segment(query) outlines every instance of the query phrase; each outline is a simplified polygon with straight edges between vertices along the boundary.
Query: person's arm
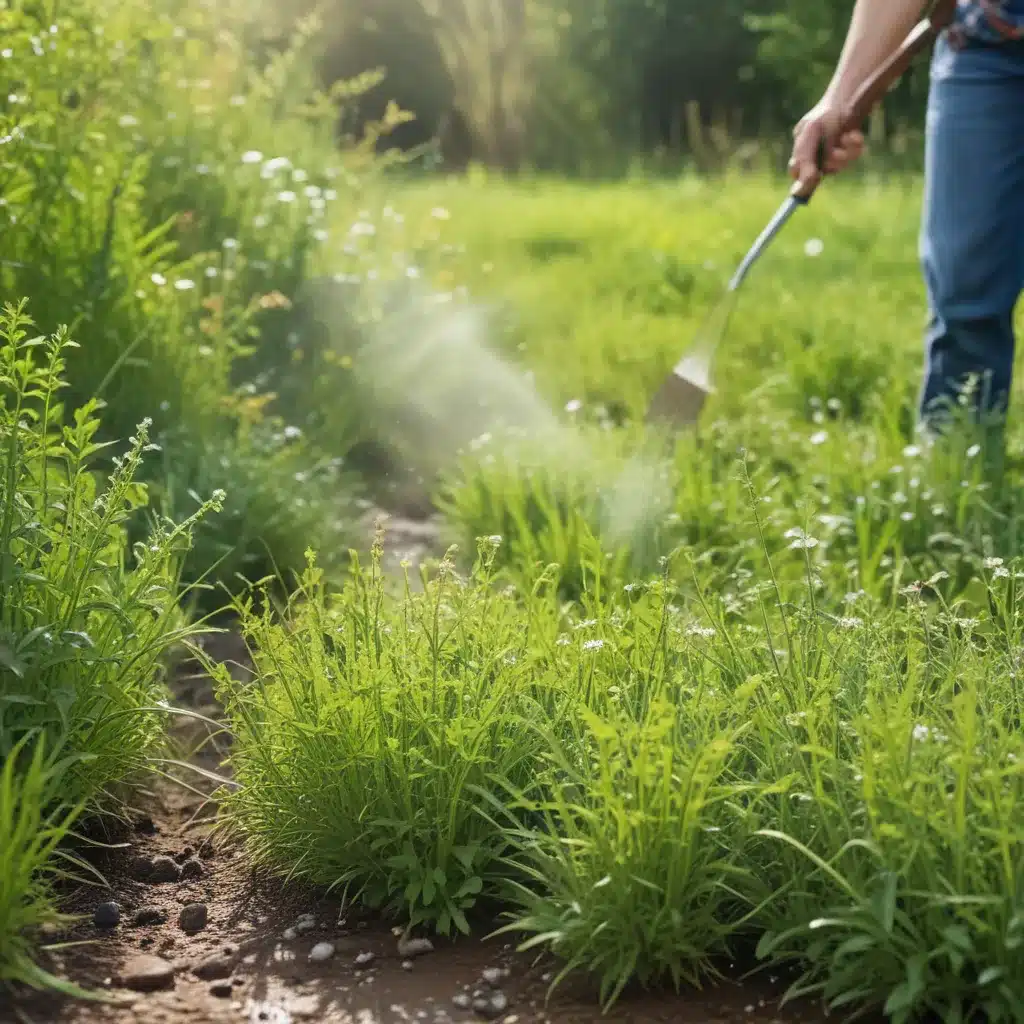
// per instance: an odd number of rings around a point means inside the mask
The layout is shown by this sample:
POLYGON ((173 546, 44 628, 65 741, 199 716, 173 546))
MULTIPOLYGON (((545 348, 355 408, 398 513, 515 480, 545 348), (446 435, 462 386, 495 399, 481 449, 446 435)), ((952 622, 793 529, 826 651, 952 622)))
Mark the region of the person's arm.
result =
POLYGON ((857 0, 843 49, 830 84, 818 104, 797 124, 790 168, 791 176, 799 183, 800 191, 811 191, 818 183, 821 173, 817 163, 817 153, 823 136, 829 145, 825 169, 829 173, 838 172, 859 157, 863 149, 863 137, 858 130, 840 136, 840 127, 851 102, 858 89, 867 79, 901 44, 917 22, 924 6, 923 0, 857 0))

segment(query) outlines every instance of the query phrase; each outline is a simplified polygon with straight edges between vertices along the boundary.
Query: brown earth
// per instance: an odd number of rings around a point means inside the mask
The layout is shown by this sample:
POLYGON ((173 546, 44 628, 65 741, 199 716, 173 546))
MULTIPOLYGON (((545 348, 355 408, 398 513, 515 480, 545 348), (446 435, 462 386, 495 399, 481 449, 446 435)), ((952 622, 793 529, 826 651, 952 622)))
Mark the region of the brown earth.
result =
MULTIPOLYGON (((94 861, 110 888, 91 885, 66 894, 65 910, 83 915, 83 921, 53 942, 85 943, 47 954, 47 966, 60 976, 106 995, 108 1003, 19 994, 14 1001, 0 993, 0 1021, 39 1024, 289 1024, 306 1020, 328 1024, 447 1024, 491 1018, 509 1024, 671 1024, 793 1024, 825 1020, 817 1007, 778 1008, 782 982, 776 978, 726 984, 700 992, 626 995, 607 1016, 601 1014, 594 986, 585 979, 572 979, 546 998, 554 964, 519 954, 501 941, 434 942, 434 950, 412 959, 399 953, 392 929, 378 920, 344 919, 338 900, 300 885, 286 884, 255 869, 239 845, 213 829, 216 809, 209 798, 217 782, 180 766, 141 797, 136 827, 106 839, 113 846, 94 861), (120 923, 101 929, 92 921, 96 907, 109 900, 119 903, 120 923), (206 920, 201 929, 186 933, 178 916, 190 904, 203 904, 206 920), (312 947, 328 941, 334 948, 328 960, 311 960, 312 947), (163 882, 153 881, 154 858, 157 871, 179 878, 163 882), (294 927, 303 914, 312 915, 312 928, 294 927), (474 1010, 473 999, 487 1003, 474 1010)), ((229 773, 225 738, 197 719, 175 717, 172 731, 196 769, 229 773)), ((209 684, 193 664, 174 681, 175 704, 215 719, 221 714, 209 684)), ((209 640, 210 654, 246 674, 244 644, 227 633, 209 640)))

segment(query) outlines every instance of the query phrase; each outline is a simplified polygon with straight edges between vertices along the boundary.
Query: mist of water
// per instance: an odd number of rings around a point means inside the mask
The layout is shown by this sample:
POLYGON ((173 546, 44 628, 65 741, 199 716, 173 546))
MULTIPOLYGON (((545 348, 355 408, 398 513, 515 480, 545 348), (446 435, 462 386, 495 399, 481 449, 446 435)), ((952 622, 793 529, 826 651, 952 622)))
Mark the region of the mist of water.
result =
MULTIPOLYGON (((509 462, 527 448, 542 454, 546 465, 591 478, 601 501, 603 534, 612 545, 629 544, 667 511, 672 497, 665 465, 636 454, 618 462, 617 472, 609 472, 608 447, 557 412, 540 394, 530 374, 498 354, 491 340, 493 318, 484 306, 420 287, 414 282, 402 282, 380 291, 373 317, 362 325, 355 373, 387 435, 429 472, 442 471, 463 451, 486 444, 489 452, 509 462)), ((320 292, 315 313, 321 323, 329 324, 339 296, 330 289, 320 292)))

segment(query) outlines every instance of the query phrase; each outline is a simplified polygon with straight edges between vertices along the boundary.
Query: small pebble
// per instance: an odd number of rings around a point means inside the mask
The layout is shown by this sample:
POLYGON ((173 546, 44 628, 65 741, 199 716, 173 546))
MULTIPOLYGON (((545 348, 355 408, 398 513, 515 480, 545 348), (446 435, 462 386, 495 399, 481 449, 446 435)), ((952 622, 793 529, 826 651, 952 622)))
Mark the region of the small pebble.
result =
POLYGON ((297 937, 297 933, 294 927, 287 927, 282 934, 282 939, 286 941, 294 941, 297 937))
POLYGON ((200 860, 195 857, 190 857, 181 864, 180 873, 181 880, 195 880, 203 877, 206 872, 200 860))
POLYGON ((211 985, 209 990, 212 995, 218 998, 230 998, 233 992, 232 985, 229 981, 220 981, 211 985))
POLYGON ((481 974, 481 980, 487 984, 491 988, 496 989, 499 987, 503 977, 503 972, 498 968, 490 967, 483 970, 481 974))
POLYGON ((166 883, 178 881, 181 875, 181 869, 174 859, 168 856, 159 856, 152 860, 151 865, 152 869, 147 880, 154 883, 166 883))
POLYGON ((429 939, 423 938, 400 938, 397 945, 399 956, 406 958, 412 958, 432 952, 434 948, 432 943, 429 939))
POLYGON ((154 991, 173 985, 174 969, 172 964, 161 958, 149 955, 141 955, 125 965, 121 980, 125 987, 137 991, 154 991))
POLYGON ((413 970, 414 966, 413 962, 410 960, 404 960, 401 965, 403 970, 408 971, 413 970))
POLYGON ((452 1001, 453 1005, 460 1009, 468 1009, 472 1006, 472 1001, 469 995, 465 993, 460 993, 453 996, 452 1001))
POLYGON ((179 928, 189 934, 201 931, 206 927, 208 920, 208 909, 205 903, 192 903, 183 907, 178 917, 179 928))
POLYGON ((334 945, 328 941, 315 944, 309 954, 309 958, 314 961, 325 961, 334 955, 335 949, 334 945))
POLYGON ((133 927, 137 927, 160 924, 166 922, 167 918, 166 912, 160 908, 154 907, 142 907, 132 917, 130 923, 133 927))
POLYGON ((235 964, 233 955, 226 953, 217 953, 203 960, 193 968, 193 972, 198 978, 210 981, 220 980, 230 977, 235 964))
POLYGON ((99 904, 94 911, 93 922, 97 928, 106 929, 112 928, 118 925, 121 916, 120 907, 117 902, 112 901, 99 904))
POLYGON ((355 959, 355 965, 358 967, 365 967, 372 963, 375 959, 375 954, 372 952, 364 952, 357 955, 355 959))
POLYGON ((304 914, 299 916, 294 926, 294 931, 300 934, 312 930, 316 925, 315 917, 311 914, 304 914))

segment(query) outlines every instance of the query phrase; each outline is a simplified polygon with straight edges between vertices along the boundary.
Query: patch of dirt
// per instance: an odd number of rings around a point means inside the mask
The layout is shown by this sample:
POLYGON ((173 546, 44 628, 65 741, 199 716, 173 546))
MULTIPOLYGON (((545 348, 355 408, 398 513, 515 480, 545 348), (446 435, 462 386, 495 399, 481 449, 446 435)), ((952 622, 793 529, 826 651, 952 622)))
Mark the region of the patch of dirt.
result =
MULTIPOLYGON (((0 1009, 0 1020, 53 1024, 289 1024, 310 1020, 324 1024, 446 1024, 489 1019, 511 1024, 583 1024, 603 1020, 616 1024, 792 1024, 824 1020, 816 1008, 777 1009, 781 986, 776 978, 675 995, 626 996, 607 1017, 601 1015, 594 987, 582 979, 573 980, 546 1002, 548 983, 557 965, 516 954, 511 946, 497 941, 434 942, 434 950, 415 957, 399 949, 397 938, 385 923, 342 918, 338 902, 304 886, 286 884, 254 869, 242 849, 213 831, 215 781, 179 769, 176 774, 192 788, 164 779, 146 797, 136 826, 96 862, 111 889, 89 886, 69 894, 66 909, 86 916, 80 925, 53 940, 86 943, 49 954, 48 968, 82 986, 105 992, 111 1002, 93 1003, 29 994, 0 1009), (98 906, 117 901, 120 923, 103 929, 93 922, 98 906)), ((227 743, 201 721, 177 716, 172 730, 198 768, 226 774, 227 743)), ((192 667, 174 681, 176 704, 217 720, 220 712, 208 681, 192 667)), ((242 640, 228 634, 208 639, 208 650, 244 678, 249 670, 242 640)), ((99 911, 109 919, 112 907, 99 911)))

